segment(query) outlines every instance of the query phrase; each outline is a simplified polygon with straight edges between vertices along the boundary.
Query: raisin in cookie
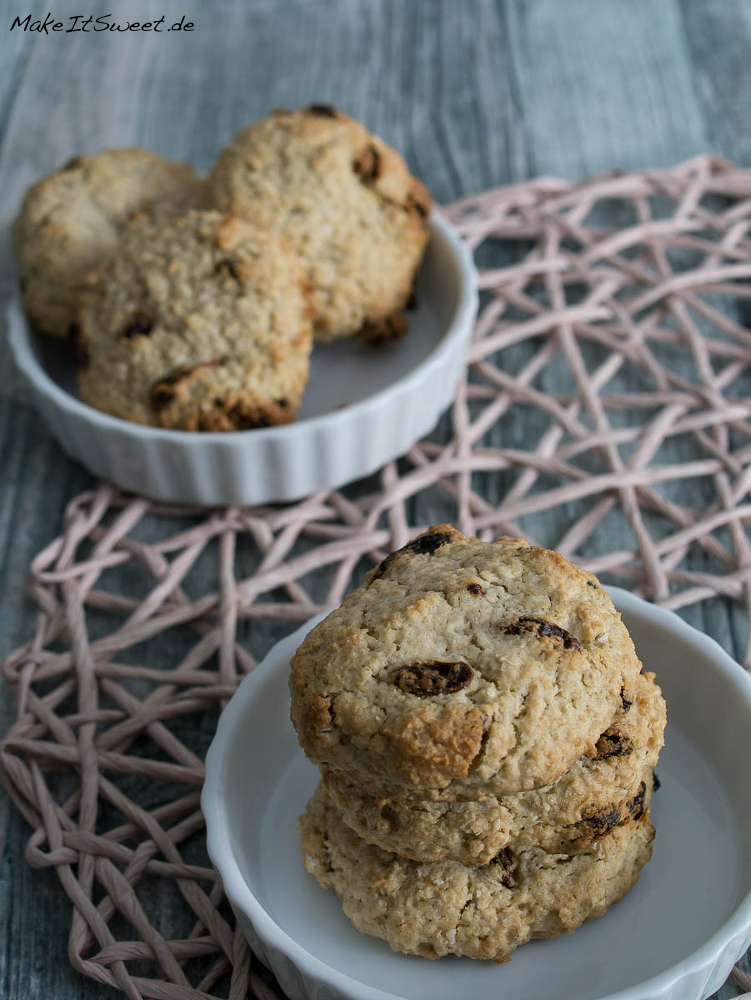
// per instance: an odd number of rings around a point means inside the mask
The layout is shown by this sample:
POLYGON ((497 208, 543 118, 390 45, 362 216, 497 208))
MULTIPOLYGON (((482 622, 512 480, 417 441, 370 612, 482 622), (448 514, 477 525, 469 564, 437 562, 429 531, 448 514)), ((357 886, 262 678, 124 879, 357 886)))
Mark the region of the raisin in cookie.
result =
POLYGON ((313 105, 296 111, 280 111, 242 130, 221 153, 209 179, 210 197, 217 208, 249 220, 264 230, 284 232, 303 262, 310 282, 316 340, 323 341, 354 335, 373 342, 398 337, 406 326, 398 311, 408 302, 427 236, 430 197, 421 183, 412 177, 399 154, 355 120, 327 105, 313 105))
POLYGON ((552 784, 584 754, 595 754, 597 741, 615 718, 623 697, 631 701, 641 666, 627 631, 608 596, 594 578, 558 554, 509 537, 490 544, 466 537, 450 526, 438 525, 408 544, 369 573, 366 581, 309 633, 290 663, 291 717, 304 751, 315 764, 327 764, 365 790, 388 796, 455 800, 508 794, 552 784))
POLYGON ((256 231, 249 223, 214 212, 190 211, 185 216, 130 228, 110 261, 88 277, 89 286, 82 300, 76 337, 79 357, 79 395, 84 402, 115 416, 135 422, 188 430, 223 431, 258 427, 290 421, 299 404, 307 378, 312 336, 301 274, 292 254, 277 238, 256 231))
POLYGON ((552 785, 502 797, 490 796, 480 801, 448 802, 401 799, 370 794, 330 769, 322 766, 323 784, 345 822, 368 842, 416 861, 452 860, 467 865, 484 865, 512 843, 518 846, 537 846, 550 853, 577 854, 589 849, 594 840, 644 808, 645 792, 652 786, 652 772, 662 746, 665 723, 665 703, 651 673, 638 678, 634 703, 624 700, 611 726, 598 743, 595 757, 584 756, 552 785))
POLYGON ((647 811, 599 838, 586 852, 573 856, 548 854, 536 847, 504 852, 484 867, 471 867, 452 862, 416 863, 366 843, 342 821, 328 797, 318 788, 299 823, 304 864, 323 888, 333 888, 343 905, 344 912, 359 931, 384 939, 393 950, 435 959, 450 954, 503 962, 515 948, 534 938, 549 938, 571 931, 589 919, 601 916, 632 887, 650 856, 653 831, 647 811))
POLYGON ((60 337, 66 336, 73 318, 80 286, 85 273, 113 252, 120 239, 123 225, 134 217, 147 219, 156 214, 167 214, 201 206, 205 200, 205 184, 187 163, 171 161, 140 148, 124 148, 73 159, 60 170, 40 180, 29 189, 12 229, 13 248, 18 261, 24 306, 32 324, 42 333, 60 337))

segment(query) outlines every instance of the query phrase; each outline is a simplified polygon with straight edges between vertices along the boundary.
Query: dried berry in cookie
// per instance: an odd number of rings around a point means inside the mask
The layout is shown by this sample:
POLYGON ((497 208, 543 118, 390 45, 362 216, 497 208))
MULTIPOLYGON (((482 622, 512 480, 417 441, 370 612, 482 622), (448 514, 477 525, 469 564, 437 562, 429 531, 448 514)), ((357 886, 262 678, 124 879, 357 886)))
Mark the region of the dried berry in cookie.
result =
POLYGON ((397 557, 403 554, 421 554, 430 555, 442 546, 450 543, 454 536, 450 533, 430 531, 414 539, 398 550, 389 554, 370 575, 369 579, 370 583, 382 577, 397 557))
POLYGON ((422 663, 399 667, 395 673, 394 683, 404 692, 426 697, 444 694, 453 694, 469 685, 473 676, 472 668, 466 663, 433 661, 429 663, 422 663))

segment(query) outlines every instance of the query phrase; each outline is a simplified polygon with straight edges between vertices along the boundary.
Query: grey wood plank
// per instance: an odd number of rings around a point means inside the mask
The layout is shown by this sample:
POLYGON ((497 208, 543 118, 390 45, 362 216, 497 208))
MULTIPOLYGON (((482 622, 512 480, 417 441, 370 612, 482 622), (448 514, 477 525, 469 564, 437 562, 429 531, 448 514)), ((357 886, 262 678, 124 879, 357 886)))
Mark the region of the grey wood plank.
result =
POLYGON ((615 168, 626 170, 668 165, 706 150, 706 131, 685 48, 680 10, 673 0, 655 4, 645 0, 634 0, 627 4, 582 0, 566 5, 565 16, 556 0, 515 1, 506 5, 523 117, 527 127, 531 173, 577 177, 615 168))
POLYGON ((704 110, 710 148, 742 165, 748 165, 751 160, 751 109, 744 97, 751 89, 751 63, 748 57, 751 40, 751 5, 745 0, 707 0, 703 3, 680 0, 687 46, 691 55, 698 99, 704 110))
MULTIPOLYGON (((32 46, 37 36, 9 30, 17 11, 6 0, 0 3, 0 22, 4 35, 0 48, 1 57, 0 62, 0 136, 2 134, 32 46)), ((36 18, 41 8, 41 0, 34 0, 24 13, 28 12, 36 18)))
MULTIPOLYGON (((0 352, 0 382, 8 389, 0 401, 0 572, 0 659, 27 636, 32 617, 22 587, 30 554, 49 539, 50 526, 57 521, 71 485, 77 487, 87 476, 60 457, 13 376, 5 344, 0 352), (61 472, 67 465, 74 476, 58 475, 51 481, 47 479, 50 464, 61 472)), ((98 991, 69 968, 66 955, 66 930, 70 909, 53 872, 35 873, 23 861, 28 829, 4 795, 0 794, 0 987, 0 995, 5 997, 48 994, 56 976, 50 977, 50 960, 54 961, 69 996, 96 996, 98 991), (47 926, 47 934, 28 934, 30 915, 47 926)), ((0 13, 3 34, 0 63, 0 136, 7 137, 6 126, 37 35, 7 30, 18 10, 3 2, 0 13)), ((0 730, 5 731, 13 718, 14 706, 5 689, 0 690, 0 730)), ((5 294, 8 284, 7 233, 3 231, 0 291, 5 294)), ((38 18, 41 3, 30 3, 24 12, 38 18)))

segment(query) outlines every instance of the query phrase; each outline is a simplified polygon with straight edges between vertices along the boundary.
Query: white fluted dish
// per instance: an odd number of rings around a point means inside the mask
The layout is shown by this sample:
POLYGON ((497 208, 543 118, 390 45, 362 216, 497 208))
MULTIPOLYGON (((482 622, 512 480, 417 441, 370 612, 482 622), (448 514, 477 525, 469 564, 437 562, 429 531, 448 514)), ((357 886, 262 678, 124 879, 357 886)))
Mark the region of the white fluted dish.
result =
POLYGON ((317 770, 304 759, 289 721, 288 661, 315 619, 278 644, 242 684, 224 712, 208 754, 202 804, 208 831, 208 848, 230 902, 253 949, 273 971, 291 1000, 441 1000, 517 998, 540 1000, 699 1000, 718 989, 751 940, 751 678, 714 642, 674 615, 614 587, 611 592, 647 669, 655 671, 668 705, 666 744, 658 766, 662 786, 652 801, 652 814, 657 833, 653 856, 633 890, 604 916, 559 939, 528 943, 505 965, 454 958, 431 961, 393 953, 383 941, 359 934, 347 920, 333 891, 322 891, 303 867, 295 823, 318 779, 317 770))
POLYGON ((124 489, 161 500, 208 505, 264 503, 295 500, 320 490, 336 488, 371 474, 387 462, 402 455, 433 428, 454 397, 477 310, 477 280, 471 256, 449 223, 434 211, 430 223, 430 239, 416 285, 418 307, 409 315, 410 331, 403 341, 375 349, 349 341, 315 347, 309 383, 296 422, 284 426, 225 433, 196 433, 141 426, 99 412, 77 399, 74 364, 61 342, 36 336, 25 320, 18 298, 9 304, 9 337, 16 364, 27 380, 40 415, 66 452, 96 475, 124 489))

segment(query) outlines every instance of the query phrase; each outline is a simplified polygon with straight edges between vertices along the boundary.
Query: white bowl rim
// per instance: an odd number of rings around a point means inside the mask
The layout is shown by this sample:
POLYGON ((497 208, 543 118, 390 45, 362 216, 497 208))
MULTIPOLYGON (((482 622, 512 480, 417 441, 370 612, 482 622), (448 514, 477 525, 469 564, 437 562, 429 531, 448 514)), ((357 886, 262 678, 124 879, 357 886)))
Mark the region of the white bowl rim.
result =
MULTIPOLYGON (((454 227, 435 207, 429 216, 430 238, 438 237, 450 251, 459 273, 459 296, 454 312, 439 341, 427 358, 384 388, 346 407, 288 424, 252 429, 254 439, 284 438, 294 435, 302 429, 314 431, 331 429, 348 422, 369 409, 378 407, 409 388, 410 382, 422 382, 431 371, 440 369, 456 338, 472 326, 478 303, 478 278, 471 252, 454 227)), ((250 430, 222 432, 195 432, 142 425, 109 415, 84 403, 57 384, 38 360, 32 347, 29 324, 25 321, 18 291, 10 299, 7 309, 8 319, 8 339, 16 365, 23 375, 57 406, 81 419, 100 424, 105 429, 129 433, 136 437, 158 441, 183 443, 188 441, 237 443, 249 434, 250 430), (15 321, 19 312, 22 322, 15 321)))
MULTIPOLYGON (((261 680, 274 669, 270 656, 271 650, 248 677, 244 679, 222 713, 205 761, 205 779, 201 797, 201 805, 206 824, 208 854, 221 879, 230 903, 246 915, 262 940, 280 951, 305 974, 311 975, 334 991, 363 1000, 409 1000, 364 984, 337 970, 303 948, 272 919, 248 886, 234 856, 222 805, 222 767, 229 740, 261 680)), ((751 676, 713 639, 691 626, 675 613, 645 600, 620 587, 606 587, 618 610, 642 616, 661 628, 696 645, 730 683, 751 714, 751 676)), ((610 994, 599 1000, 641 1000, 644 996, 655 997, 665 992, 682 979, 703 969, 736 937, 751 927, 751 889, 738 903, 732 915, 703 945, 686 958, 647 980, 610 994)), ((325 612, 312 618, 280 642, 300 641, 313 624, 325 617, 325 612)))

